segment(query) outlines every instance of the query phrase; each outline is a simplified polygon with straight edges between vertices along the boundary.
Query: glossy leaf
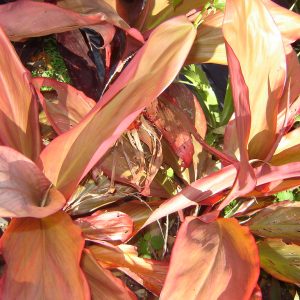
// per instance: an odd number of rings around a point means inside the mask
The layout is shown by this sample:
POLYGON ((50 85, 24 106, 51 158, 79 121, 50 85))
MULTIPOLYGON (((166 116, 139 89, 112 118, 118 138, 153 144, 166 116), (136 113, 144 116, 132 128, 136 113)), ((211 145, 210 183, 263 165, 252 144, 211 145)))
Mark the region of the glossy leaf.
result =
POLYGON ((283 136, 277 148, 273 157, 272 158, 271 163, 274 165, 282 165, 291 162, 295 162, 300 161, 300 147, 299 143, 300 127, 299 127, 289 132, 289 133, 283 136))
POLYGON ((99 264, 109 268, 120 268, 130 276, 148 289, 155 294, 159 295, 164 282, 165 278, 168 268, 168 264, 165 262, 146 259, 138 257, 137 253, 134 247, 129 245, 121 245, 116 247, 108 244, 100 244, 102 245, 92 246, 88 248, 97 260, 99 264))
POLYGON ((261 266, 265 271, 269 273, 274 277, 280 280, 287 282, 296 284, 300 285, 300 246, 292 244, 285 244, 282 240, 278 239, 267 239, 258 242, 259 253, 260 257, 261 266))
POLYGON ((189 217, 182 224, 177 235, 175 243, 172 252, 169 271, 160 297, 161 300, 168 299, 232 299, 234 300, 249 299, 256 284, 259 274, 259 261, 257 249, 254 239, 247 228, 240 226, 235 219, 219 219, 215 222, 210 224, 206 224, 202 222, 197 218, 189 217))
MULTIPOLYGON (((218 209, 221 210, 234 199, 253 190, 256 184, 255 172, 249 162, 248 150, 246 145, 248 144, 251 127, 251 114, 249 100, 249 91, 242 74, 241 66, 232 48, 226 41, 225 43, 227 55, 232 92, 235 114, 235 120, 237 140, 240 158, 239 170, 233 187, 229 194, 221 204, 218 209)), ((228 9, 225 15, 226 20, 228 9)))
POLYGON ((29 218, 13 219, 1 239, 2 254, 6 263, 5 270, 2 279, 2 288, 1 299, 55 299, 62 300, 67 298, 85 300, 90 299, 89 287, 79 266, 79 262, 84 242, 79 229, 72 222, 69 216, 62 212, 60 212, 43 219, 29 218))
MULTIPOLYGON (((34 1, 16 1, 18 2, 8 3, 0 6, 0 25, 12 41, 20 41, 26 38, 41 36, 73 30, 79 28, 89 27, 93 25, 98 25, 91 27, 101 34, 103 30, 99 24, 107 25, 107 23, 123 28, 134 35, 134 37, 142 41, 143 39, 139 33, 135 30, 132 30, 127 23, 123 21, 113 9, 102 1, 96 5, 97 8, 94 14, 92 9, 88 7, 82 7, 82 4, 72 1, 71 5, 66 4, 63 6, 70 9, 65 9, 48 3, 42 3, 34 1), (77 10, 78 8, 78 12, 72 11, 71 9, 77 10)), ((103 28, 107 31, 107 26, 103 28)))
POLYGON ((22 153, 34 161, 37 158, 41 149, 41 141, 38 122, 38 109, 36 100, 31 84, 31 76, 21 63, 13 47, 0 27, 0 120, 1 124, 0 129, 0 138, 1 144, 11 147, 22 153))
POLYGON ((65 199, 61 193, 53 187, 50 182, 33 162, 21 154, 8 147, 0 146, 0 217, 32 217, 41 218, 52 214, 62 208, 65 202, 65 199))
MULTIPOLYGON (((249 91, 249 99, 251 114, 251 127, 248 148, 250 158, 255 158, 264 159, 269 153, 275 140, 277 132, 277 113, 279 100, 282 96, 285 80, 286 73, 285 56, 281 35, 271 16, 261 1, 255 0, 250 2, 233 0, 227 1, 223 29, 224 37, 239 61, 244 79, 249 91), (256 19, 260 20, 259 25, 256 19), (263 63, 264 68, 260 68, 263 63), (259 86, 256 82, 260 82, 259 86)), ((234 145, 228 145, 230 150, 234 152, 236 150, 234 145)))
POLYGON ((247 224, 250 228, 253 233, 259 236, 270 238, 280 238, 287 242, 291 242, 300 244, 300 226, 299 222, 300 218, 300 203, 287 201, 274 204, 267 207, 262 210, 250 220, 247 224))
MULTIPOLYGON (((203 18, 203 23, 198 27, 198 31, 196 39, 187 59, 187 64, 198 63, 214 63, 226 65, 227 64, 226 53, 223 34, 222 31, 222 27, 224 16, 224 12, 219 10, 214 14, 210 14, 203 18)), ((292 43, 300 38, 300 19, 299 14, 293 12, 280 6, 269 0, 262 1, 274 20, 282 36, 285 46, 292 43)))
POLYGON ((91 292, 91 296, 93 300, 128 300, 137 299, 133 292, 119 279, 114 276, 110 271, 105 269, 99 265, 93 256, 89 251, 85 249, 82 256, 81 261, 81 266, 84 272, 90 288, 91 292))
POLYGON ((205 1, 193 0, 184 0, 174 6, 169 0, 149 0, 149 6, 147 12, 145 10, 146 16, 142 15, 137 22, 136 26, 138 26, 138 28, 142 28, 142 31, 152 29, 164 21, 170 18, 181 15, 187 14, 189 11, 194 10, 206 3, 205 1))
POLYGON ((90 216, 89 216, 76 219, 75 222, 81 229, 85 238, 89 240, 96 241, 120 241, 124 242, 131 236, 133 229, 133 222, 131 218, 127 215, 121 212, 117 211, 108 212, 102 211, 98 211, 90 216))
POLYGON ((130 125, 143 109, 169 85, 179 71, 195 37, 195 27, 184 17, 179 17, 163 24, 152 33, 145 45, 141 48, 122 74, 111 86, 102 99, 78 126, 55 139, 41 154, 41 164, 47 176, 67 197, 73 192, 76 185, 115 142, 126 128, 130 125), (152 82, 145 93, 143 82, 152 82), (162 40, 166 41, 161 46, 157 49, 157 43, 162 40), (52 163, 55 158, 56 164, 52 163))

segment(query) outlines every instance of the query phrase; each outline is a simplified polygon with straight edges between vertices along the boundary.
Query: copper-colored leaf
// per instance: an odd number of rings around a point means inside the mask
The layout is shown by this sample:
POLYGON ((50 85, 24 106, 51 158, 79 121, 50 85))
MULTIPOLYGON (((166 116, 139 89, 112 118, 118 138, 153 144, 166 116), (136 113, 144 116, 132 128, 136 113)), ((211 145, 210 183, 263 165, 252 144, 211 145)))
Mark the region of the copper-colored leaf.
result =
MULTIPOLYGON (((71 5, 67 5, 69 1, 64 1, 66 9, 48 3, 44 3, 33 1, 18 1, 1 5, 0 10, 0 25, 12 41, 19 41, 31 37, 44 36, 54 33, 58 33, 68 31, 79 28, 94 26, 92 28, 101 34, 102 32, 101 24, 107 25, 107 23, 115 25, 126 30, 139 40, 143 40, 140 34, 135 30, 130 28, 128 24, 125 23, 111 7, 102 1, 96 5, 97 9, 96 11, 91 10, 88 6, 83 7, 81 3, 74 3, 77 1, 71 1, 71 5), (77 7, 78 12, 75 12, 69 9, 76 10, 77 7)), ((106 26, 104 30, 108 30, 106 26)))
MULTIPOLYGON (((119 279, 114 276, 110 271, 105 269, 99 265, 91 253, 91 252, 85 249, 82 256, 81 261, 81 266, 84 272, 90 288, 91 292, 91 296, 93 300, 132 300, 137 299, 133 292, 119 279)), ((73 299, 78 299, 77 297, 73 299)))
POLYGON ((78 183, 115 142, 126 128, 130 125, 143 109, 165 89, 175 77, 179 71, 193 42, 196 32, 194 26, 184 17, 179 17, 164 23, 153 31, 145 45, 141 48, 122 74, 118 78, 90 113, 76 127, 57 138, 45 148, 41 155, 41 164, 46 174, 57 187, 67 196, 71 194, 78 183), (149 81, 148 88, 144 89, 144 83, 149 81), (160 47, 156 47, 159 42, 160 47))
MULTIPOLYGON (((226 54, 222 29, 224 14, 222 11, 218 11, 214 14, 210 14, 204 17, 203 22, 198 28, 198 32, 193 46, 187 58, 187 64, 196 63, 204 63, 204 62, 221 64, 226 65, 227 63, 226 54)), ((269 11, 281 34, 284 42, 287 45, 292 43, 300 38, 300 18, 299 14, 295 13, 276 4, 272 1, 264 0, 264 4, 269 11)))
MULTIPOLYGON (((157 295, 159 295, 165 279, 166 274, 168 269, 168 265, 166 262, 151 260, 138 257, 136 250, 133 246, 127 245, 114 246, 107 244, 100 244, 98 245, 89 247, 89 249, 97 260, 100 265, 111 268, 120 268, 130 270, 127 274, 131 277, 130 272, 133 272, 139 279, 139 283, 144 286, 152 292, 157 295)), ((132 279, 137 279, 134 275, 132 279)))
POLYGON ((175 196, 166 201, 157 209, 151 214, 149 218, 145 223, 143 227, 147 226, 149 224, 177 211, 193 205, 202 204, 206 204, 205 200, 229 188, 234 184, 235 178, 237 174, 237 170, 235 166, 230 165, 220 170, 202 178, 194 182, 185 188, 179 193, 175 196))
POLYGON ((0 217, 33 217, 42 218, 55 212, 62 208, 65 202, 65 199, 61 193, 53 187, 52 187, 50 182, 33 162, 21 154, 10 148, 4 146, 0 146, 0 217))
POLYGON ((48 78, 34 78, 33 83, 39 93, 42 86, 50 86, 55 90, 48 93, 44 93, 40 98, 41 103, 49 121, 57 133, 61 134, 69 130, 79 123, 96 104, 93 100, 87 97, 87 96, 70 85, 56 81, 56 80, 48 78))
POLYGON ((108 208, 107 207, 107 211, 111 211, 116 210, 120 211, 130 216, 134 223, 134 233, 136 233, 144 224, 151 214, 161 203, 161 201, 150 201, 144 202, 140 200, 133 200, 117 205, 112 206, 114 207, 108 208))
POLYGON ((97 211, 97 212, 88 217, 84 217, 76 219, 75 222, 81 229, 86 239, 94 241, 99 241, 103 240, 110 241, 120 241, 124 242, 131 236, 133 229, 133 221, 128 215, 118 211, 107 212, 103 211, 97 211))
POLYGON ((299 222, 300 218, 300 203, 287 201, 285 202, 276 203, 267 207, 262 210, 255 216, 247 224, 252 232, 257 235, 264 237, 273 238, 280 238, 287 242, 300 243, 300 226, 299 222))
POLYGON ((234 300, 249 299, 257 282, 259 274, 259 262, 258 253, 254 238, 251 235, 248 228, 240 226, 235 219, 218 219, 215 223, 206 224, 202 222, 197 218, 188 217, 181 226, 177 235, 171 256, 170 266, 160 299, 188 299, 192 300, 197 299, 230 299, 234 300))
POLYGON ((19 151, 34 161, 38 157, 41 147, 41 140, 39 131, 37 102, 30 83, 31 79, 30 73, 23 67, 14 49, 2 29, 0 27, 0 124, 0 138, 1 144, 9 146, 19 151))
POLYGON ((60 212, 43 219, 29 218, 13 219, 1 239, 2 254, 6 263, 4 274, 2 278, 2 288, 1 299, 52 299, 63 300, 68 299, 89 300, 89 290, 87 283, 79 266, 79 262, 84 241, 82 237, 79 228, 73 224, 69 216, 62 212, 60 212))
POLYGON ((82 183, 84 184, 78 186, 76 190, 69 199, 66 205, 65 209, 70 215, 74 216, 78 216, 93 212, 97 209, 107 206, 127 196, 131 196, 135 191, 132 187, 115 183, 114 182, 113 189, 112 188, 111 182, 106 176, 102 175, 97 178, 96 183, 92 178, 82 183))
MULTIPOLYGON (((277 113, 279 100, 282 95, 285 81, 286 71, 285 53, 280 33, 273 19, 266 8, 260 0, 246 1, 230 0, 226 2, 226 11, 224 19, 223 29, 224 37, 236 56, 240 64, 245 82, 249 90, 249 98, 251 113, 251 127, 248 148, 250 158, 255 158, 264 159, 269 153, 276 138, 277 130, 277 113), (259 24, 256 20, 260 20, 259 24)), ((235 151, 235 145, 231 145, 231 151, 235 151)))
POLYGON ((258 242, 259 253, 260 257, 261 267, 266 271, 276 278, 283 281, 300 285, 300 245, 288 244, 284 243, 281 239, 266 239, 258 242))

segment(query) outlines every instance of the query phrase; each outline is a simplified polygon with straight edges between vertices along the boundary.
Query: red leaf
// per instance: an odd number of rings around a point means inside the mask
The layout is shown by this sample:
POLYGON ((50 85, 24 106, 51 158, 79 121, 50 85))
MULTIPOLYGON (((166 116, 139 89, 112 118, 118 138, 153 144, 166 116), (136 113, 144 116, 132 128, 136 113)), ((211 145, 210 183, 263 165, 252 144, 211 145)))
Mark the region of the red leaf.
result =
POLYGON ((157 209, 153 212, 149 218, 145 223, 143 227, 147 226, 149 224, 177 211, 193 205, 201 204, 201 202, 214 195, 229 188, 233 185, 237 173, 236 166, 230 165, 218 171, 200 179, 194 182, 190 185, 185 188, 179 193, 175 196, 166 201, 157 209))
POLYGON ((41 147, 41 140, 38 121, 38 109, 36 100, 31 85, 31 75, 22 65, 14 49, 2 29, 0 27, 0 124, 0 140, 2 144, 9 146, 19 151, 34 161, 40 153, 41 147))
POLYGON ((165 89, 179 72, 193 41, 195 36, 195 28, 184 16, 166 22, 153 31, 147 42, 138 52, 126 69, 114 83, 95 107, 76 127, 57 138, 45 148, 41 155, 41 163, 46 175, 67 197, 71 194, 78 183, 115 142, 126 128, 130 125, 143 109, 165 89), (146 91, 144 87, 145 82, 151 82, 146 91), (165 43, 160 43, 163 39, 165 43), (158 48, 158 43, 162 45, 158 48))
POLYGON ((170 265, 166 280, 161 295, 160 299, 187 299, 191 300, 196 299, 229 299, 236 300, 249 299, 257 282, 260 271, 258 253, 255 241, 248 228, 240 226, 235 219, 218 219, 215 223, 206 224, 202 222, 197 218, 188 217, 180 228, 172 251, 170 265))
POLYGON ((2 253, 6 264, 4 274, 2 278, 2 284, 1 299, 71 299, 86 300, 90 299, 89 289, 87 283, 79 266, 79 262, 84 243, 79 228, 73 224, 69 216, 62 212, 60 212, 43 219, 29 218, 13 219, 1 239, 2 253))
MULTIPOLYGON (((99 265, 91 253, 91 252, 85 249, 81 260, 81 266, 85 274, 91 290, 91 298, 94 300, 128 300, 137 299, 134 293, 119 279, 114 276, 110 271, 105 269, 99 265)), ((78 299, 77 297, 73 299, 78 299)))
POLYGON ((131 218, 127 215, 123 213, 118 211, 106 212, 98 211, 90 216, 76 219, 75 222, 81 228, 84 235, 86 239, 94 241, 120 241, 124 242, 132 235, 133 227, 133 222, 131 218))
POLYGON ((33 162, 21 154, 10 148, 4 146, 0 146, 0 217, 32 217, 41 218, 52 214, 62 208, 65 203, 65 199, 61 193, 52 186, 50 182, 33 162))

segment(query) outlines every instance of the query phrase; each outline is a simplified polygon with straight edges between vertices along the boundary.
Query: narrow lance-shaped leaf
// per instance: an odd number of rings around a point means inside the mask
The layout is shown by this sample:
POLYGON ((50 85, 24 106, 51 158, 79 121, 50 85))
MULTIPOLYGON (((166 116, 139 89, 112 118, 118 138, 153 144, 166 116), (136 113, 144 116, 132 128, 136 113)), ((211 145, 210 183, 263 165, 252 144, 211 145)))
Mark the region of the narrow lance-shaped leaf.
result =
MULTIPOLYGON (((230 201, 237 197, 253 190, 256 184, 255 172, 249 162, 249 158, 247 148, 251 126, 251 115, 249 103, 249 92, 243 76, 240 64, 234 52, 228 43, 225 41, 228 62, 232 92, 235 114, 235 120, 237 139, 240 157, 239 170, 233 188, 229 194, 219 207, 218 210, 220 210, 230 203, 230 201)), ((230 8, 226 8, 225 21, 229 12, 230 15, 230 8)))
POLYGON ((34 161, 40 153, 41 147, 41 141, 38 122, 38 110, 36 98, 33 88, 30 83, 31 79, 30 73, 23 67, 13 47, 2 29, 0 27, 0 124, 0 138, 1 144, 14 148, 34 161))
POLYGON ((197 218, 189 217, 185 221, 180 228, 172 251, 170 265, 166 280, 161 295, 160 299, 179 299, 221 299, 244 300, 249 299, 256 285, 259 274, 259 262, 258 253, 254 238, 251 235, 248 228, 240 226, 235 219, 218 219, 215 223, 206 224, 202 222, 197 218))
POLYGON ((179 71, 193 42, 196 32, 194 26, 184 17, 178 17, 163 24, 153 31, 145 45, 141 48, 126 69, 114 83, 95 107, 76 127, 55 139, 41 154, 41 164, 48 178, 68 197, 72 192, 80 180, 95 164, 115 142, 126 128, 130 125, 140 112, 170 84, 179 71), (145 90, 145 82, 149 83, 145 90))
POLYGON ((55 299, 59 300, 68 299, 89 300, 90 296, 88 285, 79 266, 79 262, 84 242, 78 227, 73 224, 71 218, 63 212, 60 212, 43 219, 29 218, 13 219, 1 239, 1 244, 2 252, 6 265, 2 279, 2 284, 1 299, 5 300, 16 299, 55 299))
POLYGON ((61 193, 53 187, 50 182, 36 165, 30 160, 16 151, 8 147, 0 146, 0 217, 32 217, 41 218, 52 214, 62 208, 65 203, 65 199, 61 193))
MULTIPOLYGON (((222 27, 224 15, 224 12, 219 10, 214 14, 210 14, 203 19, 203 23, 199 26, 197 36, 187 59, 187 64, 208 62, 226 65, 227 63, 225 46, 224 41, 224 37, 222 31, 222 27)), ((282 36, 285 45, 288 45, 300 38, 300 18, 299 14, 295 13, 276 4, 272 1, 264 0, 264 4, 274 20, 282 36)))
MULTIPOLYGON (((261 1, 257 0, 251 1, 244 1, 230 0, 226 2, 226 9, 223 27, 224 37, 239 61, 244 79, 249 91, 249 98, 251 113, 251 127, 248 148, 250 158, 255 158, 264 159, 269 153, 276 138, 277 130, 277 113, 279 100, 282 96, 285 80, 286 73, 285 54, 280 33, 271 16, 261 1), (261 20, 258 25, 257 19, 261 20)), ((227 148, 234 152, 236 149, 234 142, 227 148)))

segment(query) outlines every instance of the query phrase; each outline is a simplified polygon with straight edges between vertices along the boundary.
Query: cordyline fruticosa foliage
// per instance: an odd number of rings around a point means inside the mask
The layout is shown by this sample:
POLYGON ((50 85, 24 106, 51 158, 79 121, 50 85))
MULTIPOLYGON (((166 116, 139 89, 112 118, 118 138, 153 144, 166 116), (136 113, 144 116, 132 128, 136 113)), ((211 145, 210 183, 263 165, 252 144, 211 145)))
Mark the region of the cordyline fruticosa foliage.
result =
POLYGON ((300 69, 297 57, 291 45, 300 36, 300 16, 267 0, 227 0, 225 8, 219 9, 218 2, 150 0, 127 4, 123 1, 103 0, 58 1, 54 4, 24 0, 0 5, 0 216, 11 220, 1 239, 1 250, 5 263, 1 281, 1 299, 136 299, 135 294, 110 271, 117 268, 162 299, 262 299, 257 283, 261 267, 275 277, 289 283, 300 284, 299 256, 300 252, 300 205, 290 202, 270 203, 268 196, 300 185, 300 128, 294 129, 295 116, 299 114, 300 69), (193 93, 184 84, 174 82, 184 64, 205 62, 228 65, 234 108, 234 113, 225 128, 223 148, 216 149, 205 143, 206 125, 205 116, 193 93), (77 76, 73 86, 46 78, 33 78, 21 62, 12 43, 55 33, 62 48, 68 51, 64 55, 71 72, 77 76), (126 243, 141 229, 176 212, 180 214, 181 224, 169 259, 161 261, 139 257, 134 246, 126 243), (96 74, 95 62, 87 55, 88 46, 81 32, 97 32, 102 38, 100 47, 91 46, 99 50, 103 71, 96 74), (93 67, 97 85, 91 88, 84 69, 72 67, 72 54, 84 61, 87 69, 93 67), (166 186, 162 170, 171 166, 181 184, 174 187, 166 186), (224 218, 222 211, 234 198, 242 203, 232 218, 224 218), (219 169, 213 168, 217 159, 222 163, 219 169), (81 79, 85 93, 78 90, 81 79), (44 86, 52 88, 45 91, 44 86))

